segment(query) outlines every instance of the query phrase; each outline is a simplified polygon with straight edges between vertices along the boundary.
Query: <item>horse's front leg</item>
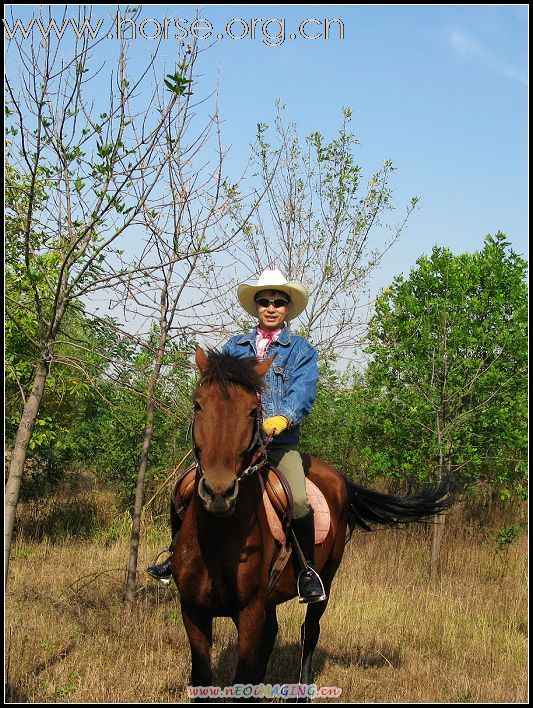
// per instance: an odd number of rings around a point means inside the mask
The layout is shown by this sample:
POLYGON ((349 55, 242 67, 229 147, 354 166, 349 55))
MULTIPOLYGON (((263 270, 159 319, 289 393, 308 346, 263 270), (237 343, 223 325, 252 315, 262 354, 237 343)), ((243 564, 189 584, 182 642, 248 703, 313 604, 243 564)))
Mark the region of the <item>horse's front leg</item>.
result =
POLYGON ((238 631, 238 661, 233 684, 256 684, 262 681, 265 663, 261 652, 265 627, 266 613, 265 602, 261 599, 257 599, 242 610, 234 620, 238 631))
MULTIPOLYGON (((205 686, 212 686, 211 654, 213 618, 201 612, 194 606, 182 601, 181 605, 182 617, 189 641, 191 650, 191 687, 205 686)), ((206 697, 195 696, 194 700, 198 702, 206 702, 206 697)))
POLYGON ((261 648, 260 653, 258 669, 258 681, 261 682, 264 680, 269 659, 273 649, 278 631, 278 625, 276 613, 276 606, 272 606, 268 609, 267 609, 261 648))

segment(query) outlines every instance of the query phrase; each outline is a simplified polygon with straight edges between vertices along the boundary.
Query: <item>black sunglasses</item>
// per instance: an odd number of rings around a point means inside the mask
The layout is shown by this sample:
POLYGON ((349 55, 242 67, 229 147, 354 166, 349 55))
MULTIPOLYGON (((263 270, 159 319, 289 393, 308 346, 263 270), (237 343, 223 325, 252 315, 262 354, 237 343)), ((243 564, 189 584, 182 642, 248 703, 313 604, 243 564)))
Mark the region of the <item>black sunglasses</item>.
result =
POLYGON ((272 299, 264 298, 258 298, 254 301, 262 307, 267 307, 272 303, 276 308, 280 308, 288 305, 289 301, 285 299, 281 298, 272 299))

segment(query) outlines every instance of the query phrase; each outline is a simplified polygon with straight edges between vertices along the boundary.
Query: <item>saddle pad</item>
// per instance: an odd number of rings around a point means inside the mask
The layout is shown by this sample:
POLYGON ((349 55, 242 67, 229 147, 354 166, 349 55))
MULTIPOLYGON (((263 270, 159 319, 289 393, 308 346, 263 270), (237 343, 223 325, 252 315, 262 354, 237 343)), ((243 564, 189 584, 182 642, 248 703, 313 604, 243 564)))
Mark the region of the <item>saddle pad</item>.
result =
MULTIPOLYGON (((306 491, 309 502, 314 511, 315 537, 315 545, 322 544, 325 540, 329 530, 330 524, 330 514, 328 505, 324 496, 318 487, 310 480, 306 477, 306 491)), ((273 536, 276 541, 282 545, 285 545, 285 535, 283 531, 281 521, 271 503, 266 490, 263 485, 263 501, 268 522, 273 536)))

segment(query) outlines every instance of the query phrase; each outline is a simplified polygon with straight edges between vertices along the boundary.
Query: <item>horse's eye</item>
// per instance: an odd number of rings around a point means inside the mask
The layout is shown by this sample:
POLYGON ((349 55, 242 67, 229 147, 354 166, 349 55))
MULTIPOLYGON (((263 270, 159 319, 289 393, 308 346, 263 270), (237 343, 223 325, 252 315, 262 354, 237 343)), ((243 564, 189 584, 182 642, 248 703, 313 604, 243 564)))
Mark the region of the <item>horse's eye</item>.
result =
POLYGON ((196 401, 194 401, 193 405, 193 409, 195 413, 201 411, 201 407, 199 403, 196 401))
POLYGON ((251 418, 255 418, 258 412, 258 410, 259 409, 255 408, 249 413, 249 417, 251 418))

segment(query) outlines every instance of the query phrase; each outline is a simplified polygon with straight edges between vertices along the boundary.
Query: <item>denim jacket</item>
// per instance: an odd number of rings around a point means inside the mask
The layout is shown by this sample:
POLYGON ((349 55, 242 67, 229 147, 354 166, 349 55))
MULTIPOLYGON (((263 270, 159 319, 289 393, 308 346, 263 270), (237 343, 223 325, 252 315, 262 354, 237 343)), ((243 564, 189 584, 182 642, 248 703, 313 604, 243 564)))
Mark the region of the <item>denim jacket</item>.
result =
MULTIPOLYGON (((283 415, 289 420, 289 428, 275 438, 276 443, 282 445, 292 445, 298 443, 300 435, 300 425, 304 417, 311 411, 316 395, 318 376, 317 352, 303 337, 289 333, 288 329, 284 327, 278 339, 270 343, 265 353, 265 359, 276 355, 272 365, 264 378, 265 388, 262 394, 263 415, 265 419, 275 415, 283 415)), ((254 329, 251 333, 233 336, 222 348, 221 352, 243 358, 257 356, 256 343, 257 329, 254 329)))

